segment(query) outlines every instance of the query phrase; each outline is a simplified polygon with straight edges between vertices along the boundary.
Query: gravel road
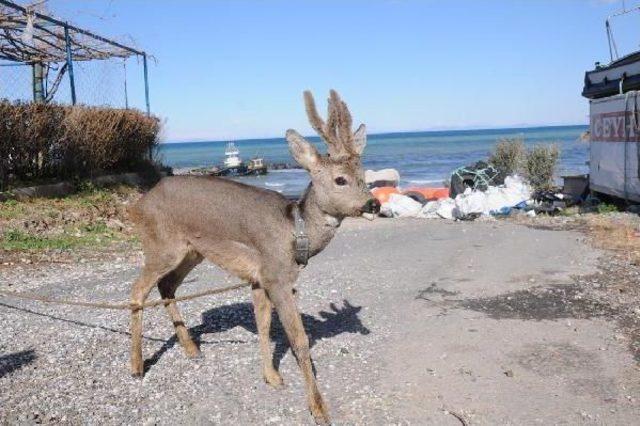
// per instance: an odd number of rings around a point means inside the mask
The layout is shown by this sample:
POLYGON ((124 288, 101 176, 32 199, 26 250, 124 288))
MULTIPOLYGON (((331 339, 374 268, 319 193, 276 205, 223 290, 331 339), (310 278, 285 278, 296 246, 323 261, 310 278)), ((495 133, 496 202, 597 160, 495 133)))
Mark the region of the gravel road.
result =
MULTIPOLYGON (((316 257, 302 273, 297 288, 321 389, 337 424, 461 424, 460 417, 470 424, 634 424, 640 416, 640 368, 607 305, 588 298, 573 275, 597 274, 598 254, 575 232, 537 230, 504 222, 450 223, 420 220, 347 221, 327 250, 316 257)), ((173 336, 173 329, 164 310, 154 309, 145 313, 143 341, 147 372, 143 380, 131 379, 128 368, 128 314, 121 311, 98 311, 0 298, 0 423, 145 424, 311 424, 313 420, 306 409, 301 377, 279 326, 274 332, 277 361, 287 387, 277 392, 262 382, 256 333, 248 289, 181 304, 184 319, 199 342, 205 359, 188 361, 173 336)), ((52 296, 105 301, 125 301, 139 267, 141 254, 132 252, 112 260, 62 265, 12 267, 0 270, 1 287, 52 296)), ((238 281, 203 263, 189 276, 181 289, 182 294, 238 281)))

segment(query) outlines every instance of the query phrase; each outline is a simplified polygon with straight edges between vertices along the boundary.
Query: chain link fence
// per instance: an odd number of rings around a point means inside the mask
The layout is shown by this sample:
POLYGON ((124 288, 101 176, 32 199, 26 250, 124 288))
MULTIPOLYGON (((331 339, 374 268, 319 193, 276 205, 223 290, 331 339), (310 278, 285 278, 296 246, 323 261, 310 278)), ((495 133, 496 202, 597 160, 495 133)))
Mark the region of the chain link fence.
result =
MULTIPOLYGON (((107 106, 115 108, 135 108, 145 111, 144 72, 142 60, 135 56, 128 58, 114 58, 86 61, 73 61, 73 67, 76 103, 81 105, 100 106, 107 106)), ((11 101, 30 102, 35 99, 34 90, 34 66, 20 63, 0 62, 0 99, 11 101)), ((63 63, 51 63, 43 65, 43 76, 44 96, 47 103, 72 104, 72 99, 70 78, 67 66, 63 63)))

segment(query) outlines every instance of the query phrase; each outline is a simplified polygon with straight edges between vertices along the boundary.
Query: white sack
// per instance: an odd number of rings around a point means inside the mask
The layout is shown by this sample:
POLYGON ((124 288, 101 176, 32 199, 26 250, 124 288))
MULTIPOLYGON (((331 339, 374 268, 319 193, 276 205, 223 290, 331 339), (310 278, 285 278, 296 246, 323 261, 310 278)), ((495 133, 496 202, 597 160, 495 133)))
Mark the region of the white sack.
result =
POLYGON ((448 198, 435 201, 431 201, 424 205, 421 210, 417 213, 416 217, 420 218, 431 219, 437 219, 442 218, 451 220, 454 219, 455 202, 452 198, 448 198))
POLYGON ((446 198, 438 201, 439 205, 436 213, 439 217, 450 220, 454 219, 455 201, 450 198, 446 198))
POLYGON ((422 208, 421 204, 411 198, 404 195, 394 193, 390 195, 389 200, 381 205, 381 215, 388 217, 416 217, 422 208))
POLYGON ((457 196, 455 200, 455 209, 454 216, 461 218, 473 214, 483 214, 485 210, 486 197, 485 193, 478 191, 473 191, 469 188, 467 188, 464 193, 457 196))
POLYGON ((441 217, 436 213, 440 207, 440 201, 431 201, 426 203, 418 213, 417 217, 421 218, 432 219, 436 219, 441 217))

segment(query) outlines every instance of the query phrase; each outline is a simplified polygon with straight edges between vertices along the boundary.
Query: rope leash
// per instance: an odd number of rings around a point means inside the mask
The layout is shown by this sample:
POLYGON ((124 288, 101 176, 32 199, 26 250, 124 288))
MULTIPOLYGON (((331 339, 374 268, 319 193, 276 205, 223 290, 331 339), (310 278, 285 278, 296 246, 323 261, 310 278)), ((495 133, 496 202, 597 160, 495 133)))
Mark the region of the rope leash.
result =
POLYGON ((250 286, 250 283, 242 283, 231 286, 208 290, 170 299, 162 299, 146 302, 142 304, 122 303, 106 303, 90 302, 50 298, 29 293, 19 293, 0 290, 0 295, 26 300, 36 301, 55 304, 76 306, 91 307, 100 309, 123 310, 130 310, 132 311, 162 305, 167 305, 171 303, 178 302, 187 301, 210 295, 218 294, 250 286))

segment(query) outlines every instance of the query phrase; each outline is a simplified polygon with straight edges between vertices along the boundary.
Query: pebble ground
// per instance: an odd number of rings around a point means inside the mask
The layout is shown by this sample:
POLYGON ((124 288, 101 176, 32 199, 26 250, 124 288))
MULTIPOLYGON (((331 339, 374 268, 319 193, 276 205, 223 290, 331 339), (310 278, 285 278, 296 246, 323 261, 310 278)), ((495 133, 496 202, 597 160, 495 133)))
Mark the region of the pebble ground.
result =
MULTIPOLYGON (((460 424, 459 415, 472 424, 546 422, 553 418, 562 423, 624 423, 638 413, 638 386, 640 374, 626 342, 612 343, 604 370, 613 390, 577 395, 575 388, 559 386, 556 395, 545 395, 544 388, 550 377, 535 364, 549 361, 535 356, 535 344, 543 341, 581 346, 583 352, 600 346, 594 339, 613 339, 615 323, 596 319, 584 325, 587 332, 593 326, 591 338, 568 337, 554 328, 567 318, 500 318, 472 307, 488 305, 475 300, 545 284, 571 283, 570 275, 596 273, 596 258, 577 233, 537 230, 506 223, 452 223, 406 220, 379 220, 372 224, 356 220, 347 222, 327 250, 315 258, 301 274, 297 287, 300 307, 310 339, 319 383, 336 424, 460 424), (523 397, 492 399, 501 388, 523 397), (529 411, 547 405, 550 413, 529 411), (550 404, 545 398, 567 402, 563 405, 550 404)), ((58 423, 63 424, 313 424, 306 406, 301 376, 281 330, 274 326, 275 357, 287 387, 274 391, 262 381, 256 331, 248 289, 244 289, 179 305, 193 336, 199 341, 204 358, 196 361, 187 359, 174 337, 172 325, 162 308, 145 311, 143 344, 147 370, 143 380, 129 377, 129 313, 51 305, 0 298, 0 424, 58 423)), ((98 301, 125 301, 141 264, 140 254, 132 252, 106 261, 93 260, 75 264, 24 265, 0 270, 2 288, 64 298, 98 301)), ((181 294, 238 282, 205 262, 189 275, 180 290, 181 294)), ((584 357, 584 371, 598 367, 584 357)), ((575 368, 566 374, 584 374, 575 368)), ((562 368, 552 374, 563 375, 562 368)))

